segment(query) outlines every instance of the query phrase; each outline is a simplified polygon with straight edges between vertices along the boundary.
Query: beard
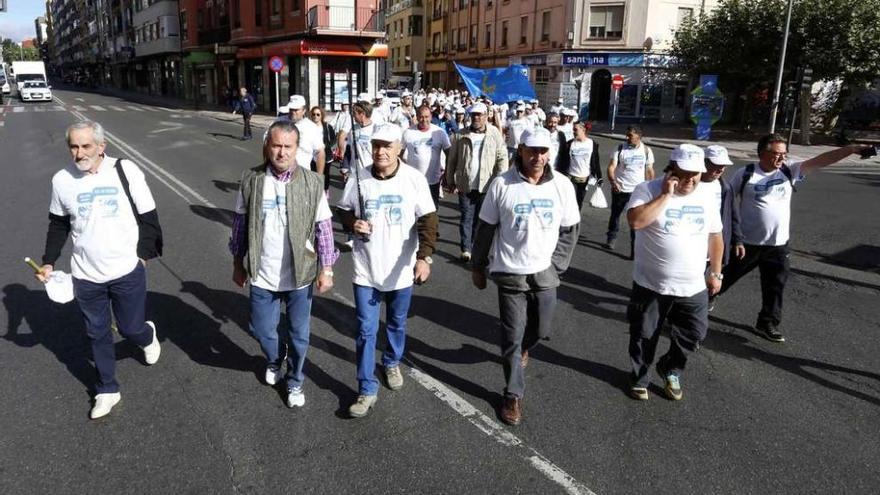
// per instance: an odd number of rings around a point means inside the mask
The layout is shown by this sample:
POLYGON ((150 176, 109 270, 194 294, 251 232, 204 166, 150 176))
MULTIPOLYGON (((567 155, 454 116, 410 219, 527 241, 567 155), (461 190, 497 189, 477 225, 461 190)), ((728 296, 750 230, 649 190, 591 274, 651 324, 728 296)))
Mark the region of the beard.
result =
POLYGON ((92 167, 92 159, 88 158, 84 158, 79 161, 75 161, 75 165, 79 171, 84 172, 88 172, 92 167))

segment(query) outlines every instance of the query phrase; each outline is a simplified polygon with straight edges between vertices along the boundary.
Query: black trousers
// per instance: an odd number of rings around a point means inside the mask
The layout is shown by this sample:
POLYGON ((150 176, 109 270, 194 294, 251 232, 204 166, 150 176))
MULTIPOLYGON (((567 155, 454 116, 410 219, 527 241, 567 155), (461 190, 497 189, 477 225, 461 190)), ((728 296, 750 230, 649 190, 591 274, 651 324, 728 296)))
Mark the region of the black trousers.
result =
POLYGON ((540 340, 547 337, 551 331, 552 319, 557 302, 556 288, 541 290, 518 291, 499 287, 498 292, 501 326, 501 335, 500 342, 505 380, 506 384, 504 394, 508 397, 514 396, 522 398, 525 390, 524 373, 521 364, 522 352, 530 350, 536 346, 540 340))
POLYGON ((760 276, 762 299, 762 306, 757 319, 758 325, 767 324, 779 325, 781 321, 784 289, 790 272, 790 256, 788 245, 779 246, 745 245, 746 253, 742 260, 733 255, 723 270, 723 279, 720 293, 724 293, 741 278, 758 266, 760 276))
MULTIPOLYGON (((631 193, 617 192, 612 191, 611 196, 610 215, 608 225, 607 237, 609 241, 617 238, 617 235, 619 231, 620 217, 624 210, 626 205, 629 201, 631 193)), ((633 241, 635 233, 631 228, 630 233, 631 241, 633 241)))
POLYGON ((682 297, 663 295, 634 283, 627 311, 630 328, 629 353, 632 365, 631 384, 635 386, 647 387, 649 380, 648 374, 654 359, 664 321, 669 323, 670 345, 668 352, 660 358, 657 366, 661 374, 671 373, 680 376, 686 365, 689 355, 696 351, 706 335, 708 328, 708 294, 705 290, 689 297, 682 297))
POLYGON ((252 114, 244 113, 242 114, 244 126, 243 131, 243 137, 248 138, 252 137, 251 122, 250 124, 252 114))
POLYGON ((587 182, 585 181, 581 182, 573 180, 571 180, 575 190, 577 205, 578 203, 579 210, 581 210, 584 202, 587 188, 587 182))

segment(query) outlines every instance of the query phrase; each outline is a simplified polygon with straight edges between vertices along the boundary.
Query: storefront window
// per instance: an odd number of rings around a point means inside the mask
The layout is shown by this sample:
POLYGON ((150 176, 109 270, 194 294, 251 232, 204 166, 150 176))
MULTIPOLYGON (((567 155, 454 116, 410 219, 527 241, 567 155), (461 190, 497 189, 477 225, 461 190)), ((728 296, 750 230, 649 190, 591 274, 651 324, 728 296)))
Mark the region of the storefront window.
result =
POLYGON ((636 116, 636 108, 638 93, 638 85, 624 85, 620 91, 618 107, 618 116, 636 116))

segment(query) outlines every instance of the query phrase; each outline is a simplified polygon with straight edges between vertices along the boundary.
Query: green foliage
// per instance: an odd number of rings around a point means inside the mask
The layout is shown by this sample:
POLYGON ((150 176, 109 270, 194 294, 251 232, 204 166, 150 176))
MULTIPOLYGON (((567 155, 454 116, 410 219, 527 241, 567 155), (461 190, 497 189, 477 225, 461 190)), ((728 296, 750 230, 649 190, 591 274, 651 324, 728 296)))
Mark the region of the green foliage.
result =
POLYGON ((14 61, 37 61, 41 60, 40 56, 39 49, 35 48, 20 48, 19 45, 10 39, 3 39, 1 41, 3 58, 6 63, 10 63, 14 61))
MULTIPOLYGON (((719 74, 725 89, 742 91, 771 86, 775 78, 784 31, 787 0, 722 0, 716 9, 682 25, 676 33, 670 53, 677 58, 683 69, 694 75, 705 73, 719 74)), ((805 65, 813 68, 813 80, 829 80, 840 78, 849 84, 864 85, 880 75, 880 0, 795 0, 792 16, 786 64, 786 79, 793 79, 796 68, 805 65)))

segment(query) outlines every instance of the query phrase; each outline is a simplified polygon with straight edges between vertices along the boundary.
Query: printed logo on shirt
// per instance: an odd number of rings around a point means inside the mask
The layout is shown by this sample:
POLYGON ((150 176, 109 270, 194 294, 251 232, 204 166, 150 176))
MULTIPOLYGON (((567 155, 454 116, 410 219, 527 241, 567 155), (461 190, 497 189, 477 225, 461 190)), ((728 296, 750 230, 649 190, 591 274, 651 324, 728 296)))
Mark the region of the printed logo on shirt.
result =
POLYGON ((754 184, 755 198, 761 198, 765 196, 777 194, 783 199, 787 193, 787 188, 785 187, 786 179, 772 179, 762 183, 758 183, 754 184))
POLYGON ((664 225, 664 229, 667 233, 674 234, 681 234, 685 235, 702 233, 705 229, 704 208, 701 206, 684 206, 680 209, 667 209, 665 215, 667 219, 664 225))
POLYGON ((388 226, 401 225, 403 221, 403 212, 401 206, 403 199, 401 195, 381 195, 378 200, 365 200, 365 218, 368 222, 380 215, 384 217, 388 226))
POLYGON ((274 211, 280 223, 281 226, 287 226, 286 206, 286 196, 281 195, 277 195, 273 198, 264 198, 262 205, 262 220, 264 221, 269 213, 274 211))
POLYGON ((572 146, 570 152, 572 156, 584 156, 592 154, 592 149, 588 149, 587 147, 578 147, 572 146))
POLYGON ((519 231, 527 231, 529 224, 528 220, 531 215, 535 215, 541 226, 542 230, 546 230, 552 226, 554 218, 553 207, 555 202, 551 199, 534 199, 527 203, 516 204, 513 208, 514 218, 514 230, 519 231))
POLYGON ((77 209, 77 216, 83 219, 88 219, 94 211, 101 218, 113 218, 118 216, 119 210, 119 205, 117 197, 119 189, 113 186, 103 186, 94 188, 92 192, 81 193, 77 195, 77 202, 79 205, 77 209))

